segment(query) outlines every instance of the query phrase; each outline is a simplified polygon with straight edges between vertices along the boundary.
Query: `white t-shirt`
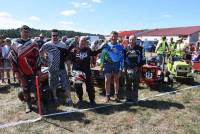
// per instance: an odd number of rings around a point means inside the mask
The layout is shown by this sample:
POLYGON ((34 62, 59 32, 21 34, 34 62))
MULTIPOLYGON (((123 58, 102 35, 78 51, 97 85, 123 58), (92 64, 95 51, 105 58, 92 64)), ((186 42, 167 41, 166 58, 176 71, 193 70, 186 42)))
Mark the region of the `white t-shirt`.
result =
POLYGON ((4 45, 2 48, 2 56, 4 59, 8 59, 8 54, 10 50, 10 47, 8 45, 4 45))

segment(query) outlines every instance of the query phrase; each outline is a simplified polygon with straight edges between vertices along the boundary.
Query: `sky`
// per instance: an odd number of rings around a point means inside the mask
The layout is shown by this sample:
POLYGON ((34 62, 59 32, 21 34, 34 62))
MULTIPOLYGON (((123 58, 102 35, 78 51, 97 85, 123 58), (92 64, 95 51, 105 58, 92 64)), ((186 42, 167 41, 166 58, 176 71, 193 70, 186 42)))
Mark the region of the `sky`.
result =
POLYGON ((40 29, 45 29, 49 30, 55 28, 61 30, 72 30, 76 31, 93 33, 104 34, 108 34, 112 31, 120 31, 131 30, 148 29, 155 28, 172 27, 189 26, 200 25, 200 0, 0 0, 0 29, 18 28, 22 25, 25 24, 33 28, 40 29))

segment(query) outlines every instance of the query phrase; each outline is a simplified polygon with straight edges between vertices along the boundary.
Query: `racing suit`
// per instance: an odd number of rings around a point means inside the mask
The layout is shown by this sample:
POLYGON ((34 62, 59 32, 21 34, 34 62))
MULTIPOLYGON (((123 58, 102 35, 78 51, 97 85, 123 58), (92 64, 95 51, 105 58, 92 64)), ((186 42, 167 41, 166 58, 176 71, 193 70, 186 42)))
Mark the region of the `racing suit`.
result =
POLYGON ((27 105, 30 109, 31 107, 31 98, 30 93, 33 83, 31 83, 35 80, 33 76, 36 75, 36 74, 39 69, 38 65, 39 59, 39 49, 37 43, 32 41, 31 39, 25 40, 21 39, 17 39, 13 44, 10 49, 9 56, 8 56, 14 71, 17 75, 17 77, 20 83, 20 85, 23 91, 24 101, 27 102, 27 105))
POLYGON ((140 45, 136 45, 133 47, 128 47, 126 51, 125 52, 125 71, 126 75, 125 79, 126 95, 126 100, 129 101, 137 102, 138 98, 138 91, 140 76, 139 68, 143 65, 144 54, 143 47, 139 46, 140 45))
MULTIPOLYGON (((79 50, 81 51, 74 53, 73 64, 72 70, 75 70, 84 72, 86 75, 86 82, 85 80, 86 86, 86 90, 88 94, 90 102, 93 102, 95 98, 95 92, 93 83, 91 70, 90 66, 91 56, 94 56, 100 53, 101 51, 101 49, 97 50, 98 51, 93 51, 88 47, 84 48, 79 50)), ((82 84, 75 84, 75 87, 77 95, 80 101, 82 101, 83 91, 82 84)))

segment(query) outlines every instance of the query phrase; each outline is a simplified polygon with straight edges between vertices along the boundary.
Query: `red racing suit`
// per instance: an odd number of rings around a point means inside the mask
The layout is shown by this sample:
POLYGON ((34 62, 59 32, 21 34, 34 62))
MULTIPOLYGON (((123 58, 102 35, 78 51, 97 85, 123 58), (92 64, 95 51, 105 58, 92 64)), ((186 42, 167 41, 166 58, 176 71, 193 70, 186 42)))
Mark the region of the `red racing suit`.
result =
POLYGON ((30 86, 28 86, 33 84, 28 83, 31 77, 32 79, 39 69, 37 64, 39 60, 39 48, 36 42, 34 42, 30 39, 26 40, 18 39, 12 44, 9 55, 9 59, 13 68, 14 73, 15 72, 20 83, 20 85, 23 90, 24 97, 24 101, 28 101, 31 99, 30 96, 30 86))

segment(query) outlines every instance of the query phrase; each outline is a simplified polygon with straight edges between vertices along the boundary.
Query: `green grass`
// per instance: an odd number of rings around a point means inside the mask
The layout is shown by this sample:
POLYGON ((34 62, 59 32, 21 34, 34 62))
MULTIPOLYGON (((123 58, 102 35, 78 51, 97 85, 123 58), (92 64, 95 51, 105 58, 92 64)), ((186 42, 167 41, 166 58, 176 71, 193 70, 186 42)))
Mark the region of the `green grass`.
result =
MULTIPOLYGON (((46 118, 43 120, 35 123, 20 125, 15 127, 4 129, 0 129, 0 133, 8 134, 13 133, 13 134, 18 133, 24 134, 29 133, 40 133, 44 134, 65 133, 91 133, 100 134, 105 133, 118 134, 122 133, 123 134, 172 134, 198 134, 200 131, 200 90, 197 89, 193 90, 182 91, 181 93, 155 98, 151 100, 140 102, 138 106, 125 104, 120 105, 116 105, 102 109, 98 109, 84 112, 80 113, 76 113, 46 118)), ((6 93, 0 93, 0 105, 4 104, 6 106, 0 113, 0 122, 2 123, 28 119, 36 118, 39 116, 33 112, 29 114, 24 114, 24 108, 20 101, 16 97, 16 92, 11 89, 7 89, 6 93)), ((143 88, 138 92, 141 98, 154 95, 160 93, 157 91, 151 91, 147 88, 143 88)), ((101 89, 96 88, 96 95, 97 103, 103 104, 104 97, 101 93, 101 89)), ((86 92, 84 92, 84 100, 88 101, 88 97, 86 92)), ((77 98, 74 92, 72 92, 73 98, 77 102, 77 98)), ((61 110, 65 106, 61 106, 57 108, 61 110)), ((179 86, 178 89, 184 88, 183 86, 179 86)))

